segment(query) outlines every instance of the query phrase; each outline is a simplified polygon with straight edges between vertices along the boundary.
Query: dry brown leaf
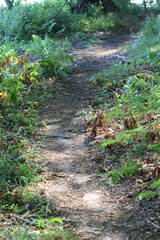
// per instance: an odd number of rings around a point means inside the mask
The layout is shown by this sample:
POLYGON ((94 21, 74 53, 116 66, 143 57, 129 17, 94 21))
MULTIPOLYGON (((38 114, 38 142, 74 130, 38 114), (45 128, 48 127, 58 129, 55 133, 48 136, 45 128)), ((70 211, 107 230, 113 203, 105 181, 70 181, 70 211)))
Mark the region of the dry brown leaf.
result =
POLYGON ((18 64, 21 68, 28 60, 27 57, 32 53, 27 53, 26 55, 19 57, 18 58, 18 64))
POLYGON ((154 132, 154 130, 150 132, 149 136, 151 144, 153 144, 157 143, 160 139, 160 133, 159 132, 155 130, 154 132))
POLYGON ((132 130, 136 128, 137 128, 137 123, 134 117, 130 117, 129 119, 125 119, 124 122, 124 128, 128 130, 132 130))
POLYGON ((102 130, 106 133, 107 130, 107 126, 104 126, 103 119, 105 115, 103 115, 105 114, 101 112, 99 114, 98 112, 98 116, 95 118, 94 122, 91 121, 87 124, 91 126, 91 131, 90 135, 94 137, 96 137, 98 134, 98 130, 100 129, 104 129, 102 130))

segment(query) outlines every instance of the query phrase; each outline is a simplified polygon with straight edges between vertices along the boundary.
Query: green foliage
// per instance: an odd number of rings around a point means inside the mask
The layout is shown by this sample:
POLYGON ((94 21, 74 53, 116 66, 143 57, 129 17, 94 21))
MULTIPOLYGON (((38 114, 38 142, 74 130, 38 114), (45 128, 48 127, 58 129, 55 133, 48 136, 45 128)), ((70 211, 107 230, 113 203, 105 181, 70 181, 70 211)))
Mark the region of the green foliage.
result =
POLYGON ((153 150, 159 153, 160 153, 160 142, 158 142, 158 143, 150 145, 149 147, 148 145, 148 150, 153 150))
POLYGON ((47 219, 46 221, 42 220, 41 219, 37 221, 37 227, 40 228, 47 228, 48 224, 49 226, 56 223, 61 223, 62 224, 63 223, 62 219, 58 218, 53 218, 51 219, 47 219))
POLYGON ((22 0, 10 0, 10 2, 11 2, 13 6, 21 4, 22 0))
POLYGON ((28 61, 27 56, 19 57, 18 57, 16 53, 12 50, 8 52, 5 52, 3 48, 1 48, 0 57, 0 68, 1 72, 0 77, 0 91, 1 97, 4 103, 7 104, 13 104, 17 102, 18 102, 21 97, 21 92, 26 86, 25 82, 31 83, 33 84, 37 84, 38 82, 37 77, 38 79, 39 64, 37 63, 33 65, 29 64, 31 63, 27 63, 28 61))
POLYGON ((159 95, 160 87, 160 78, 157 74, 139 73, 137 75, 129 77, 126 82, 126 85, 124 86, 125 92, 124 96, 123 93, 121 96, 120 103, 126 103, 129 109, 128 113, 126 114, 130 114, 134 115, 138 113, 140 114, 143 113, 148 113, 151 111, 157 112, 159 107, 160 107, 160 93, 159 95))
POLYGON ((119 14, 121 18, 122 17, 129 23, 137 21, 139 17, 143 18, 143 9, 141 5, 138 5, 133 3, 132 4, 130 0, 124 0, 118 1, 120 0, 114 0, 115 3, 119 10, 119 14))
POLYGON ((160 64, 160 58, 159 54, 160 48, 159 42, 160 34, 159 30, 160 26, 160 14, 159 16, 147 20, 146 23, 136 39, 129 50, 133 60, 136 67, 143 68, 144 66, 147 70, 151 70, 157 69, 158 71, 160 64), (138 56, 138 58, 135 57, 138 56))
POLYGON ((111 185, 113 185, 119 183, 119 182, 122 178, 136 176, 139 171, 139 170, 142 166, 142 165, 137 163, 131 159, 127 159, 127 161, 122 161, 122 168, 117 169, 112 171, 108 173, 107 172, 107 177, 110 177, 110 179, 108 183, 111 185))
POLYGON ((159 116, 155 121, 151 120, 150 121, 149 125, 144 124, 142 119, 143 119, 147 116, 154 115, 156 116, 160 110, 160 79, 159 72, 157 71, 160 64, 159 59, 158 50, 160 46, 157 40, 159 33, 156 28, 159 24, 159 17, 156 18, 158 19, 154 20, 155 30, 153 29, 151 35, 150 29, 153 25, 152 21, 146 25, 142 31, 142 35, 147 33, 146 27, 149 33, 146 37, 142 37, 137 46, 137 41, 134 42, 132 46, 135 48, 134 44, 138 47, 137 52, 144 40, 152 38, 150 45, 147 45, 144 51, 140 49, 140 52, 142 52, 149 56, 148 60, 147 60, 143 60, 141 54, 136 57, 136 62, 140 61, 143 67, 146 68, 146 61, 150 69, 150 70, 137 69, 136 74, 133 70, 135 66, 134 58, 131 62, 129 68, 125 63, 124 65, 120 64, 116 71, 117 76, 113 79, 114 72, 115 68, 114 67, 105 74, 104 71, 102 75, 98 75, 95 79, 95 82, 102 85, 104 90, 102 92, 102 99, 113 97, 116 104, 110 106, 110 112, 105 116, 105 121, 109 123, 113 118, 119 119, 128 130, 123 131, 116 135, 115 139, 110 139, 103 143, 100 147, 105 147, 119 143, 123 144, 123 145, 136 143, 137 141, 140 142, 148 141, 149 135, 154 135, 154 137, 150 139, 153 143, 157 139, 158 142, 159 116), (115 89, 120 87, 120 93, 117 91, 110 93, 113 95, 109 95, 111 89, 115 89), (156 50, 153 56, 153 48, 155 49, 156 45, 156 50), (104 81, 104 77, 106 77, 106 81, 104 81))
POLYGON ((38 172, 39 168, 34 162, 33 156, 30 157, 27 153, 27 147, 26 140, 23 140, 21 135, 19 133, 15 133, 13 134, 10 133, 6 134, 1 134, 0 137, 1 144, 0 149, 0 190, 1 202, 3 202, 8 201, 8 205, 12 204, 14 201, 14 195, 12 195, 12 191, 19 186, 24 186, 28 185, 31 181, 34 181, 35 174, 38 172))
MULTIPOLYGON (((6 52, 5 47, 4 45, 0 50, 0 120, 1 118, 0 127, 0 190, 1 202, 4 206, 7 201, 8 208, 16 202, 13 192, 19 186, 27 186, 32 181, 34 181, 34 177, 40 168, 34 163, 34 155, 28 153, 27 148, 28 141, 26 141, 26 135, 34 131, 35 127, 38 122, 37 111, 36 109, 39 104, 39 94, 38 90, 40 74, 40 64, 38 63, 32 64, 28 62, 28 55, 19 56, 12 50, 6 52)), ((42 96, 44 96, 43 92, 42 96)))
MULTIPOLYGON (((149 161, 155 162, 155 167, 157 163, 160 150, 160 137, 159 133, 160 129, 160 118, 159 114, 160 110, 160 77, 159 73, 160 61, 159 55, 160 47, 159 36, 160 20, 159 15, 157 18, 148 20, 140 33, 136 37, 134 42, 125 49, 130 57, 124 58, 124 61, 117 62, 114 66, 100 73, 93 79, 94 83, 100 87, 100 100, 104 103, 100 105, 107 113, 103 120, 107 126, 108 130, 105 138, 106 138, 100 146, 101 148, 112 156, 114 151, 118 152, 118 148, 120 148, 122 152, 126 150, 133 159, 134 155, 135 161, 131 160, 129 163, 128 160, 124 161, 121 167, 106 174, 110 179, 110 184, 118 183, 122 179, 142 172, 138 171, 142 168, 144 175, 146 170, 143 160, 147 154, 149 161), (151 153, 155 154, 155 158, 150 157, 151 153), (141 159, 142 164, 139 164, 139 156, 141 159)), ((149 187, 151 190, 138 196, 139 199, 145 198, 150 199, 158 195, 159 195, 159 179, 154 184, 149 187)), ((156 179, 158 174, 149 173, 156 179)), ((124 156, 128 159, 127 155, 124 156)))
POLYGON ((133 143, 135 139, 139 139, 138 140, 146 137, 147 132, 145 128, 141 127, 139 128, 138 128, 131 130, 127 130, 122 132, 117 135, 115 139, 110 139, 101 144, 100 147, 105 147, 113 145, 120 143, 122 145, 126 145, 131 144, 133 143))
POLYGON ((101 11, 101 9, 96 6, 93 5, 91 9, 93 10, 92 14, 88 13, 81 15, 74 15, 74 22, 73 20, 70 26, 71 35, 72 33, 75 40, 79 39, 86 40, 90 38, 93 34, 94 33, 102 31, 103 32, 116 32, 118 29, 119 28, 128 26, 128 24, 116 14, 110 13, 108 15, 104 15, 101 11))
POLYGON ((143 115, 145 113, 153 112, 158 113, 160 105, 160 93, 159 95, 160 88, 159 83, 160 85, 160 78, 158 74, 156 73, 149 74, 147 73, 137 73, 136 75, 130 76, 127 78, 126 83, 123 87, 123 92, 121 95, 117 94, 116 97, 117 106, 113 108, 113 109, 112 113, 109 113, 107 117, 116 116, 123 118, 129 116, 135 116, 139 117, 143 115), (126 107, 127 105, 127 111, 126 109, 125 111, 126 107))
POLYGON ((2 133, 3 131, 3 127, 6 128, 13 129, 11 128, 17 129, 21 126, 22 129, 26 127, 26 130, 29 131, 33 130, 33 124, 30 123, 37 121, 36 120, 37 111, 33 109, 36 105, 34 101, 30 99, 31 89, 33 90, 37 85, 39 80, 40 68, 39 63, 32 64, 28 62, 27 55, 19 57, 17 55, 13 50, 6 52, 4 48, 1 48, 0 57, 0 68, 1 72, 0 77, 0 95, 1 121, 2 133), (24 104, 24 99, 26 101, 24 104))
POLYGON ((128 4, 129 0, 121 1, 117 1, 118 6, 120 10, 119 13, 110 13, 107 15, 102 14, 102 6, 97 6, 92 4, 88 6, 87 10, 85 14, 75 14, 71 13, 70 8, 74 3, 69 1, 65 5, 63 0, 58 1, 58 0, 53 1, 51 0, 45 0, 45 1, 36 3, 24 4, 19 4, 13 7, 11 12, 4 8, 0 9, 0 42, 5 43, 9 41, 19 41, 23 40, 27 41, 32 39, 32 35, 36 35, 44 38, 45 34, 50 37, 61 36, 65 34, 72 35, 87 37, 86 35, 99 31, 109 32, 110 31, 116 31, 120 28, 127 27, 134 23, 138 16, 136 9, 140 9, 138 7, 132 4, 128 4), (63 4, 65 6, 62 8, 63 4))
POLYGON ((158 18, 149 18, 147 19, 145 24, 143 28, 140 33, 140 35, 143 39, 147 40, 148 38, 149 36, 149 38, 154 36, 154 38, 155 36, 157 41, 157 36, 159 36, 160 32, 159 34, 160 19, 160 15, 158 16, 156 17, 158 18))
POLYGON ((31 239, 41 240, 45 239, 46 240, 55 240, 59 239, 68 240, 76 240, 77 238, 74 234, 66 230, 64 230, 62 226, 59 226, 60 223, 60 225, 64 222, 59 218, 54 218, 50 219, 43 220, 43 219, 38 220, 34 220, 31 226, 29 226, 29 227, 24 224, 22 226, 16 225, 18 226, 12 226, 12 230, 6 228, 0 235, 1 237, 1 239, 5 239, 22 240, 33 240, 31 239), (33 226, 37 224, 37 228, 33 226), (44 230, 45 228, 45 232, 44 230))
POLYGON ((84 15, 84 17, 79 20, 80 29, 82 32, 82 28, 86 33, 91 33, 99 31, 107 32, 110 31, 114 31, 118 30, 119 27, 123 26, 127 26, 127 23, 121 19, 120 18, 117 14, 113 13, 110 13, 106 15, 104 15, 103 16, 101 7, 102 6, 98 7, 94 5, 89 5, 88 8, 86 15, 84 15))
MULTIPOLYGON (((16 214, 24 214, 28 211, 28 218, 32 217, 33 218, 37 218, 39 219, 44 217, 46 218, 52 215, 53 211, 53 209, 51 203, 45 198, 42 195, 38 190, 38 187, 36 190, 36 186, 34 182, 34 176, 32 176, 32 182, 26 186, 18 185, 15 184, 10 186, 8 183, 8 191, 5 192, 5 188, 3 191, 3 194, 0 201, 1 205, 1 210, 6 211, 10 211, 16 214)), ((33 172, 36 173, 36 170, 33 172)))
POLYGON ((69 10, 67 4, 56 18, 55 17, 59 11, 59 10, 64 3, 63 1, 51 1, 47 0, 42 3, 36 3, 30 4, 20 5, 13 7, 11 11, 4 9, 1 10, 0 25, 0 40, 4 42, 7 40, 23 40, 21 39, 27 40, 31 39, 33 34, 43 36, 47 34, 51 36, 59 31, 63 31, 67 28, 69 31, 70 18, 71 18, 69 10), (69 24, 66 26, 66 22, 69 24))
POLYGON ((137 145, 135 142, 133 149, 133 152, 132 152, 135 157, 139 157, 143 156, 144 152, 146 152, 148 149, 148 144, 145 142, 139 143, 138 141, 137 145))
POLYGON ((72 61, 73 61, 73 57, 70 55, 68 51, 70 46, 69 42, 66 40, 63 44, 59 45, 58 42, 57 42, 46 36, 45 39, 40 38, 39 36, 33 35, 33 41, 30 42, 30 49, 26 50, 29 52, 32 52, 34 57, 35 55, 38 59, 37 63, 38 62, 44 76, 51 77, 54 75, 56 77, 61 76, 65 77, 67 76, 67 72, 71 71, 70 70, 67 64, 72 61))
POLYGON ((160 179, 157 180, 153 182, 153 183, 149 185, 149 189, 152 189, 152 191, 145 192, 138 195, 137 198, 140 200, 145 199, 149 200, 160 194, 160 179))

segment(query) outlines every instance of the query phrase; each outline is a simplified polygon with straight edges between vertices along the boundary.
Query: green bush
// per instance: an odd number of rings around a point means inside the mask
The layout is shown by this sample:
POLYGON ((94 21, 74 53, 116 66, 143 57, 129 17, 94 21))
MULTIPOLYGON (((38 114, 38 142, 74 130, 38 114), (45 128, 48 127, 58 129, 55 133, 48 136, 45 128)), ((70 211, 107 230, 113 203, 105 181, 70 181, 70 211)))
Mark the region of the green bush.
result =
POLYGON ((1 42, 11 41, 16 40, 30 40, 33 34, 41 36, 45 36, 45 34, 52 36, 59 31, 69 31, 70 29, 69 24, 70 26, 71 18, 70 13, 67 6, 65 6, 58 16, 56 16, 64 2, 62 1, 51 1, 47 0, 42 3, 37 3, 21 5, 14 6, 10 12, 6 9, 1 9, 0 24, 0 38, 1 42))
POLYGON ((67 77, 67 72, 71 71, 70 70, 67 64, 73 61, 73 57, 69 54, 69 49, 70 45, 68 41, 67 40, 60 44, 47 36, 46 35, 44 39, 38 36, 34 35, 32 36, 33 40, 31 41, 30 42, 29 47, 30 47, 27 51, 32 53, 32 55, 39 59, 37 61, 41 69, 44 76, 51 77, 56 77, 60 76, 67 77))
POLYGON ((143 68, 144 66, 147 67, 146 63, 150 65, 148 65, 148 70, 154 70, 154 68, 158 70, 160 65, 160 54, 159 56, 160 48, 160 42, 159 44, 160 34, 159 30, 160 28, 160 15, 152 19, 147 19, 145 24, 141 31, 140 32, 138 37, 133 43, 130 49, 129 50, 131 57, 132 55, 133 63, 136 64, 136 67, 143 68))
POLYGON ((1 98, 4 103, 13 104, 17 102, 21 97, 21 91, 26 87, 25 83, 29 83, 38 84, 39 66, 36 62, 33 66, 29 62, 28 64, 27 54, 26 56, 18 57, 16 53, 12 50, 8 52, 5 52, 2 47, 2 49, 0 49, 0 68, 1 72, 0 77, 0 92, 1 98))
MULTIPOLYGON (((99 74, 92 80, 100 87, 101 95, 101 100, 104 104, 100 105, 107 113, 103 119, 109 130, 103 142, 100 146, 103 150, 112 155, 114 151, 119 152, 119 148, 125 153, 126 163, 124 159, 121 167, 110 172, 106 176, 111 178, 111 183, 118 183, 121 179, 138 173, 139 168, 142 166, 143 174, 147 173, 143 160, 148 154, 149 162, 154 162, 156 167, 160 150, 160 145, 159 143, 160 137, 159 133, 160 129, 160 118, 159 114, 160 110, 160 77, 159 73, 160 61, 160 45, 159 38, 160 18, 158 15, 157 18, 148 20, 143 28, 137 36, 132 44, 128 46, 127 50, 128 58, 123 57, 124 61, 118 61, 115 65, 99 74), (133 158, 134 157, 136 161, 127 161, 128 156, 133 158), (138 165, 140 157, 142 165, 138 165), (149 156, 153 153, 153 158, 149 156)), ((159 180, 154 184, 150 185, 151 191, 139 195, 140 199, 145 198, 150 199, 159 194, 159 180)), ((152 175, 152 169, 150 173, 154 180, 159 177, 157 173, 152 175)), ((119 156, 117 160, 119 161, 121 157, 119 156)))
MULTIPOLYGON (((127 23, 120 19, 118 15, 113 13, 109 13, 108 15, 103 15, 101 12, 101 14, 96 16, 95 14, 92 16, 88 17, 84 17, 80 19, 80 23, 83 27, 83 31, 84 31, 87 33, 97 32, 100 31, 107 32, 111 31, 115 31, 122 26, 127 26, 127 23)), ((81 26, 81 30, 82 28, 81 26)))
POLYGON ((13 189, 19 185, 23 186, 28 184, 34 176, 35 172, 37 172, 37 168, 33 168, 33 157, 30 159, 26 154, 27 149, 26 146, 25 135, 34 130, 37 123, 37 116, 36 103, 35 101, 36 97, 30 94, 38 83, 39 77, 39 64, 34 64, 28 63, 27 55, 18 57, 16 53, 13 50, 9 51, 5 51, 4 45, 0 50, 0 120, 1 118, 0 127, 0 190, 1 200, 8 198, 8 194, 10 198, 9 202, 13 198, 11 193, 13 189))
POLYGON ((108 121, 113 118, 118 118, 124 125, 128 130, 119 133, 114 139, 110 139, 105 142, 100 146, 109 146, 118 143, 130 144, 136 140, 139 141, 143 141, 148 139, 150 134, 154 130, 154 134, 158 136, 157 132, 159 128, 159 117, 148 126, 148 125, 143 124, 142 118, 148 114, 158 115, 160 108, 160 78, 158 70, 160 65, 160 60, 159 56, 160 44, 158 40, 159 38, 159 32, 157 29, 160 23, 159 15, 157 18, 146 23, 146 24, 140 33, 140 38, 134 42, 129 48, 130 53, 134 55, 129 64, 120 62, 120 63, 108 70, 102 74, 98 75, 95 81, 97 84, 101 84, 103 86, 102 97, 103 101, 109 98, 109 89, 121 89, 119 94, 116 90, 114 96, 112 90, 112 96, 115 102, 114 107, 110 106, 110 113, 106 114, 105 120, 108 121), (106 76, 106 79, 103 83, 103 80, 106 76), (145 59, 144 56, 148 56, 145 59), (113 75, 116 73, 116 76, 113 75))
MULTIPOLYGON (((4 43, 8 41, 19 41, 23 40, 27 41, 32 39, 32 35, 37 35, 43 38, 46 34, 52 38, 56 35, 58 36, 66 34, 70 35, 76 33, 82 32, 83 33, 91 33, 99 31, 115 31, 119 28, 128 26, 132 23, 133 24, 138 15, 137 13, 133 12, 133 5, 128 4, 128 0, 121 1, 117 1, 118 6, 120 11, 117 13, 105 15, 102 12, 102 6, 89 5, 87 10, 85 14, 75 14, 70 11, 71 4, 67 2, 65 5, 63 0, 58 1, 47 0, 38 3, 26 4, 19 4, 13 7, 11 11, 9 11, 5 8, 0 8, 0 42, 4 43), (125 11, 125 17, 123 16, 125 11)), ((137 9, 138 7, 134 5, 134 8, 137 9)))

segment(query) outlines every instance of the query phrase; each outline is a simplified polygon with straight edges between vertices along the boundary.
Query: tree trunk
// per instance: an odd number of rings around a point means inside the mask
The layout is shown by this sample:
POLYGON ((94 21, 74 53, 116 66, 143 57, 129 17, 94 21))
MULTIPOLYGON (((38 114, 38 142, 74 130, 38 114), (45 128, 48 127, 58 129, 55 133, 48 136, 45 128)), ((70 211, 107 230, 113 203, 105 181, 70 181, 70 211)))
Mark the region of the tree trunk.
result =
POLYGON ((5 2, 7 6, 8 10, 11 10, 13 6, 12 2, 9 0, 5 0, 5 2))
POLYGON ((71 7, 71 10, 72 12, 81 13, 85 11, 85 6, 88 4, 98 4, 96 5, 100 4, 101 1, 103 8, 103 12, 105 13, 114 12, 117 8, 114 2, 112 1, 114 0, 77 0, 76 4, 71 7))
POLYGON ((143 4, 145 13, 147 13, 147 7, 146 0, 143 0, 143 4))
POLYGON ((104 8, 104 13, 113 12, 114 12, 118 9, 115 4, 112 0, 102 0, 102 4, 104 8))

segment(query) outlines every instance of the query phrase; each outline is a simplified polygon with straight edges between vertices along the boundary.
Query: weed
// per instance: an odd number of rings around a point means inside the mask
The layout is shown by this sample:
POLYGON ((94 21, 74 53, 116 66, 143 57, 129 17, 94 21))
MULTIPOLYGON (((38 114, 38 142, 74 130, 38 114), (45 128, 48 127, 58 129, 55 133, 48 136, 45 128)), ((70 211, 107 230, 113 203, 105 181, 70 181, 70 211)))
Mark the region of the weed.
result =
POLYGON ((46 36, 44 40, 40 36, 33 35, 33 40, 30 44, 30 49, 26 50, 29 52, 32 52, 34 56, 38 57, 38 62, 42 71, 43 75, 47 77, 51 77, 55 76, 57 78, 58 76, 65 77, 67 76, 67 72, 71 71, 70 70, 67 64, 73 61, 73 57, 68 53, 69 47, 70 46, 68 41, 60 45, 58 45, 55 41, 50 38, 46 36))
POLYGON ((111 185, 113 185, 119 183, 119 182, 122 178, 129 177, 137 175, 137 174, 139 171, 139 170, 142 166, 142 165, 137 163, 133 160, 131 159, 127 159, 127 161, 122 161, 122 168, 118 169, 115 170, 108 173, 107 176, 111 178, 108 183, 111 185))
POLYGON ((143 156, 146 151, 147 151, 148 147, 149 146, 145 143, 136 143, 138 144, 134 144, 133 151, 133 155, 137 157, 143 156))
POLYGON ((137 197, 139 200, 146 199, 148 200, 153 198, 159 195, 160 193, 160 179, 157 180, 153 182, 153 183, 149 185, 149 189, 153 190, 151 191, 145 192, 138 195, 137 197))
POLYGON ((21 4, 14 6, 9 12, 7 9, 3 8, 0 9, 0 41, 3 43, 14 41, 27 41, 31 40, 33 34, 44 38, 45 34, 52 38, 67 35, 72 35, 79 38, 84 39, 88 39, 88 35, 94 32, 104 31, 105 32, 116 31, 119 29, 128 27, 137 21, 139 15, 142 15, 142 9, 134 4, 130 4, 128 0, 122 1, 116 1, 116 5, 118 5, 119 13, 112 13, 105 16, 102 11, 102 6, 96 6, 92 4, 88 6, 85 14, 72 14, 70 10, 72 1, 68 1, 59 13, 59 9, 65 4, 62 0, 56 1, 46 0, 42 2, 43 3, 38 2, 30 4, 21 4))
MULTIPOLYGON (((37 103, 39 106, 39 100, 38 86, 40 85, 38 81, 40 72, 39 69, 40 67, 38 63, 33 64, 29 63, 26 55, 20 57, 12 50, 7 52, 4 45, 0 50, 0 68, 1 72, 0 77, 0 114, 1 118, 0 129, 0 177, 0 193, 3 210, 7 208, 11 210, 22 211, 23 202, 25 202, 23 192, 18 189, 18 186, 22 188, 28 185, 32 182, 40 180, 41 177, 36 178, 34 177, 40 168, 34 161, 35 155, 27 152, 29 143, 26 137, 26 135, 34 131, 36 126, 38 123, 38 118, 37 103)), ((42 204, 40 208, 36 208, 37 210, 42 212, 42 204)), ((36 202, 33 203, 37 206, 36 202)), ((42 95, 44 97, 44 91, 42 95)))
POLYGON ((127 64, 126 61, 117 63, 109 69, 98 74, 93 80, 95 84, 99 86, 100 90, 100 101, 102 101, 101 106, 107 113, 103 120, 106 126, 106 130, 104 140, 99 147, 108 152, 113 157, 115 149, 119 154, 118 148, 119 146, 123 148, 123 153, 126 149, 130 152, 125 156, 126 160, 122 160, 121 167, 110 172, 105 176, 110 177, 109 183, 113 185, 123 179, 141 173, 139 170, 147 164, 149 169, 149 164, 154 162, 155 164, 150 172, 150 176, 156 180, 157 186, 152 188, 152 184, 150 185, 151 191, 139 195, 139 198, 145 198, 150 199, 159 194, 159 180, 157 183, 158 174, 158 166, 157 162, 160 146, 159 142, 160 138, 159 132, 160 126, 159 122, 160 120, 159 112, 160 108, 160 93, 159 60, 159 51, 160 47, 158 39, 159 39, 159 17, 147 21, 146 24, 133 43, 127 48, 131 58, 127 64), (128 160, 128 154, 132 160, 134 155, 136 161, 128 160), (147 163, 146 162, 147 153, 149 155, 147 163), (141 157, 141 164, 139 164, 139 157, 141 157), (149 154, 154 154, 152 159, 149 154))
POLYGON ((31 226, 27 226, 24 224, 20 226, 19 225, 13 226, 11 231, 10 228, 6 228, 3 232, 0 233, 1 239, 6 239, 21 240, 25 239, 26 240, 33 240, 31 239, 41 240, 45 239, 46 240, 56 240, 60 239, 69 240, 75 240, 77 239, 76 235, 66 230, 64 230, 62 226, 58 226, 61 225, 62 225, 63 221, 59 218, 51 218, 53 219, 48 219, 44 220, 42 219, 33 221, 31 226))
MULTIPOLYGON (((14 104, 18 102, 21 98, 21 92, 27 85, 27 84, 24 83, 37 84, 38 82, 37 78, 38 76, 38 67, 39 67, 37 63, 33 65, 26 63, 28 62, 27 55, 20 57, 19 58, 13 50, 6 52, 2 49, 0 54, 1 58, 0 65, 1 72, 0 79, 1 80, 0 85, 0 91, 1 100, 2 100, 4 104, 14 104)), ((29 86, 28 85, 28 90, 29 90, 29 86)), ((1 105, 3 106, 2 102, 1 105)))

